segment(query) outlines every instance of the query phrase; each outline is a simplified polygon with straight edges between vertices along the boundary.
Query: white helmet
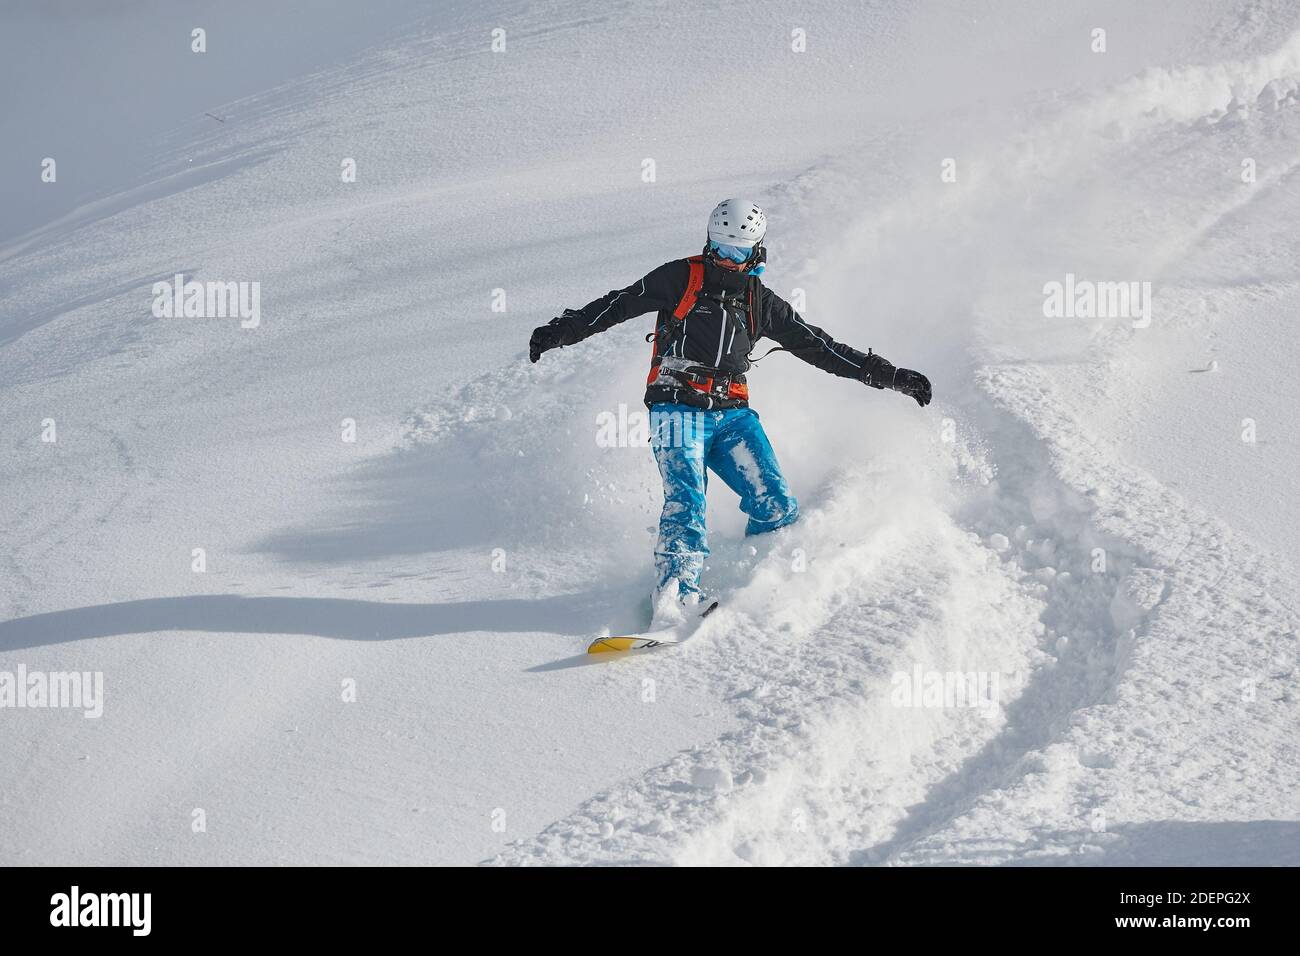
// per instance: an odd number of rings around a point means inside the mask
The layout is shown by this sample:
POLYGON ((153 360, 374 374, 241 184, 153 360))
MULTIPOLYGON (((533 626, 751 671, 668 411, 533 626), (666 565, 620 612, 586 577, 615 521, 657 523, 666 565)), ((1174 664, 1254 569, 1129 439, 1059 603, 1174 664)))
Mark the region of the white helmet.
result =
POLYGON ((718 243, 751 249, 763 240, 766 230, 766 217, 760 208, 748 200, 733 198, 722 201, 717 205, 711 214, 708 229, 708 238, 718 243))

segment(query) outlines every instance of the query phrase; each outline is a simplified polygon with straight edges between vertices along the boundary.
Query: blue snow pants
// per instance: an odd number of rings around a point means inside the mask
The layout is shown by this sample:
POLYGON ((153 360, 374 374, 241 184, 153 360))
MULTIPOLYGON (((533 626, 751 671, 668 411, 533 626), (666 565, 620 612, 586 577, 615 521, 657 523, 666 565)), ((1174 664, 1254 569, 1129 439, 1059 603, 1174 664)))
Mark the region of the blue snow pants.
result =
POLYGON ((774 530, 794 522, 798 516, 797 502, 786 483, 757 413, 749 408, 706 410, 680 404, 656 404, 651 408, 650 425, 651 444, 664 484, 665 499, 655 553, 658 588, 664 588, 674 577, 682 594, 699 591, 699 579, 708 552, 705 514, 708 471, 712 471, 740 497, 740 509, 749 516, 746 534, 756 534, 774 530))

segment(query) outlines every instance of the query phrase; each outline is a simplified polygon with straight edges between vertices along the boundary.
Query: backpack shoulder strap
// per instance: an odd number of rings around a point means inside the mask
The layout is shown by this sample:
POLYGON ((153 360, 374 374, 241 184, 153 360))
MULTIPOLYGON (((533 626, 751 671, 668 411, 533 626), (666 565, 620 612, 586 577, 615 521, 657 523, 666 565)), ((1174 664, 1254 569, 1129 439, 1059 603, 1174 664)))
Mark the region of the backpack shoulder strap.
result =
POLYGON ((756 276, 751 276, 749 281, 747 309, 751 343, 757 340, 759 331, 758 312, 761 306, 761 280, 756 276))
POLYGON ((704 269, 702 255, 698 255, 688 258, 689 272, 687 286, 673 314, 675 319, 681 321, 693 308, 703 284, 704 269))

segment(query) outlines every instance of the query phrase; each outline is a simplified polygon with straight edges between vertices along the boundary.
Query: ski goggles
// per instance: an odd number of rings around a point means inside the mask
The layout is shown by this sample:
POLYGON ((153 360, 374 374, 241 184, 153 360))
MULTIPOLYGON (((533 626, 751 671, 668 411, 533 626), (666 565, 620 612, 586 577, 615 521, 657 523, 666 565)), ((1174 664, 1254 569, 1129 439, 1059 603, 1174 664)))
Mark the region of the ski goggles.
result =
POLYGON ((754 253, 754 249, 725 244, 710 240, 710 249, 717 257, 726 259, 739 264, 747 262, 754 253))
POLYGON ((762 243, 750 248, 740 247, 709 240, 709 251, 716 257, 740 265, 750 263, 751 267, 745 272, 752 275, 760 275, 765 268, 766 251, 762 243))

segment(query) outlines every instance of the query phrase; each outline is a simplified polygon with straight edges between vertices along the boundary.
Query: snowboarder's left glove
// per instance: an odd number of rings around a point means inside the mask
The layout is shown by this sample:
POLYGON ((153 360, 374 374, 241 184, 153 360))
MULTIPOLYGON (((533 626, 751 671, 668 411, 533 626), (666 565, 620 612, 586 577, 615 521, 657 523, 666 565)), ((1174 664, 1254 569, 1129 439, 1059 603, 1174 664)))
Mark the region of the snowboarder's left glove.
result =
POLYGON ((909 369, 900 368, 896 371, 893 389, 913 397, 921 407, 928 405, 932 396, 931 385, 927 377, 920 373, 909 369))
POLYGON ((869 350, 862 374, 862 381, 875 388, 896 390, 912 397, 923 407, 931 402, 931 386, 929 380, 920 373, 909 369, 897 368, 882 357, 869 350))
POLYGON ((570 343, 566 338, 564 323, 567 318, 576 313, 572 310, 566 310, 562 316, 554 318, 546 325, 537 328, 532 332, 529 345, 529 354, 530 362, 536 363, 544 352, 570 343))

